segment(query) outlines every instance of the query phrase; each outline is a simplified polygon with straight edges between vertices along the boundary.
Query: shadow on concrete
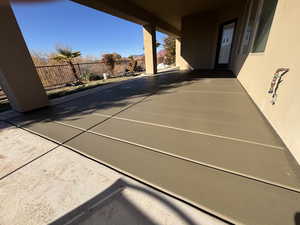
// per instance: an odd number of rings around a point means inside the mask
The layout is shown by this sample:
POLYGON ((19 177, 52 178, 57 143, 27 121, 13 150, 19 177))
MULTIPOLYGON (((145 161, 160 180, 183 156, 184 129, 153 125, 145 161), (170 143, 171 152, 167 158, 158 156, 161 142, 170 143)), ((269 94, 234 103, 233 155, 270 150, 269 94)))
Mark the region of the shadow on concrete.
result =
POLYGON ((297 212, 295 215, 294 220, 295 218, 295 225, 300 225, 300 212, 297 212))
MULTIPOLYGON (((178 88, 182 86, 186 86, 191 84, 197 80, 209 78, 233 78, 232 73, 224 71, 216 71, 202 70, 200 71, 187 72, 175 71, 168 72, 155 76, 149 76, 131 80, 127 83, 84 96, 56 105, 26 113, 20 116, 10 119, 10 122, 20 125, 28 125, 32 123, 44 121, 46 122, 53 121, 59 121, 71 116, 81 116, 90 114, 97 111, 109 110, 110 115, 114 116, 136 104, 148 101, 148 97, 154 94, 157 95, 163 95, 172 93, 178 88)), ((76 120, 76 118, 72 118, 71 120, 76 120)))
MULTIPOLYGON (((139 204, 143 204, 142 200, 138 204, 133 202, 122 192, 126 189, 131 189, 142 193, 162 204, 173 212, 175 216, 188 225, 200 225, 200 223, 194 221, 180 209, 170 201, 155 192, 137 185, 131 184, 121 179, 120 179, 105 190, 94 197, 50 224, 51 225, 61 225, 65 224, 72 225, 82 225, 95 224, 99 225, 103 224, 108 225, 119 224, 142 225, 160 225, 159 220, 163 221, 167 219, 162 216, 156 215, 155 222, 147 214, 144 206, 144 209, 139 208, 139 204)), ((155 207, 155 203, 151 206, 155 207)))

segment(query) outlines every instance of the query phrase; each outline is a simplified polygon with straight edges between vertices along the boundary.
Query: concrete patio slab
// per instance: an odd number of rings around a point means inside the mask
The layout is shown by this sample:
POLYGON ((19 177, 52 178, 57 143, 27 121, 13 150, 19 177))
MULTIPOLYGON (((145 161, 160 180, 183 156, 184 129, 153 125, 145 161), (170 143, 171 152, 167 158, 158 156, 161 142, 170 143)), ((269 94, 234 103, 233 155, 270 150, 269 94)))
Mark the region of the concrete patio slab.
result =
POLYGON ((112 225, 119 224, 142 225, 150 224, 161 225, 177 224, 180 225, 225 225, 221 221, 183 203, 150 188, 124 177, 110 169, 100 165, 69 150, 62 147, 58 148, 6 178, 0 181, 0 225, 22 224, 31 225, 44 225, 49 224, 56 225, 69 224, 86 225, 98 224, 112 225), (114 192, 116 189, 116 183, 119 187, 118 192, 114 192), (119 182, 121 178, 123 181, 119 182))
POLYGON ((47 224, 54 221, 66 213, 75 208, 104 190, 112 184, 114 176, 110 179, 106 173, 102 174, 97 164, 83 158, 63 148, 59 148, 50 153, 0 182, 0 224, 26 224, 30 225, 47 224))
POLYGON ((65 144, 80 152, 127 173, 142 180, 199 206, 210 212, 235 223, 242 224, 250 224, 263 225, 267 224, 278 225, 286 224, 287 225, 295 223, 294 218, 299 211, 300 194, 299 193, 274 186, 235 175, 223 172, 170 156, 155 152, 145 150, 139 147, 134 146, 98 136, 94 134, 85 133, 65 144))
POLYGON ((177 92, 159 94, 150 97, 145 101, 119 114, 120 117, 148 122, 162 124, 194 131, 204 132, 217 135, 257 142, 268 145, 279 146, 283 146, 281 141, 246 94, 228 94, 219 93, 215 94, 198 92, 180 92, 181 88, 177 88, 177 92))
MULTIPOLYGON (((97 89, 81 95, 76 95, 76 98, 67 96, 65 103, 63 98, 56 104, 52 104, 52 106, 30 112, 25 114, 15 113, 10 116, 6 113, 0 114, 0 118, 6 119, 18 126, 25 126, 34 123, 44 121, 62 121, 70 125, 76 126, 83 129, 88 129, 90 124, 92 126, 98 123, 93 121, 87 116, 95 112, 104 113, 109 115, 113 115, 142 100, 148 95, 148 90, 144 90, 142 86, 138 89, 131 88, 130 84, 126 83, 130 81, 126 81, 121 84, 110 86, 114 87, 114 91, 108 88, 97 89), (73 102, 69 100, 73 98, 73 102)), ((99 119, 99 117, 93 117, 93 114, 90 118, 99 119)), ((141 82, 136 79, 137 83, 141 82)), ((147 85, 143 82, 145 87, 147 85)))
POLYGON ((206 78, 201 78, 190 82, 185 85, 180 86, 180 91, 185 91, 204 92, 215 93, 232 94, 236 94, 241 93, 239 94, 244 94, 244 90, 243 89, 240 85, 238 80, 234 80, 231 78, 220 78, 216 79, 206 78))
POLYGON ((142 100, 143 98, 147 96, 152 89, 148 87, 147 83, 143 82, 141 83, 140 79, 134 79, 134 84, 133 88, 131 82, 127 82, 122 85, 119 85, 111 89, 106 89, 102 91, 78 98, 76 100, 67 102, 63 104, 57 105, 57 108, 60 108, 65 111, 79 111, 90 112, 100 111, 104 113, 110 114, 114 114, 131 105, 142 100), (137 88, 134 86, 140 83, 142 84, 137 88), (76 104, 73 103, 76 102, 76 104))
MULTIPOLYGON (((102 95, 101 97, 94 95, 90 95, 92 96, 86 96, 85 98, 81 99, 81 98, 76 100, 76 104, 73 103, 75 102, 69 102, 65 104, 57 106, 56 108, 74 115, 81 114, 91 114, 96 112, 108 114, 106 115, 113 115, 125 109, 138 102, 144 100, 145 96, 130 97, 126 98, 123 94, 124 99, 120 99, 111 97, 108 96, 106 100, 102 95)), ((65 117, 64 115, 57 118, 60 119, 61 119, 65 117)), ((57 119, 56 117, 52 119, 57 119)), ((105 93, 102 94, 105 95, 105 93)), ((107 92, 109 91, 108 89, 107 92)), ((105 92, 107 91, 102 91, 105 92)))
MULTIPOLYGON (((96 160, 187 201, 188 202, 234 223, 243 224, 294 224, 299 215, 299 183, 297 179, 299 168, 280 139, 235 79, 209 78, 194 74, 176 73, 172 74, 135 79, 123 85, 96 93, 50 108, 50 115, 42 111, 26 114, 25 124, 20 117, 15 119, 22 121, 20 124, 41 135, 65 144, 71 148, 96 160), (98 122, 102 124, 95 129, 90 131, 98 122), (35 118, 29 118, 36 113, 35 118)), ((121 202, 129 202, 121 196, 121 202)), ((114 206, 114 201, 109 202, 114 206)), ((147 221, 152 224, 153 220, 147 221)))
POLYGON ((62 125, 52 122, 46 121, 42 121, 40 122, 34 123, 24 126, 24 129, 26 129, 33 132, 43 136, 49 139, 59 143, 62 143, 79 134, 82 132, 81 130, 62 125))
POLYGON ((91 114, 87 113, 79 113, 75 114, 75 112, 73 115, 65 117, 59 118, 61 119, 56 119, 55 121, 60 123, 76 127, 80 129, 84 129, 85 130, 90 128, 106 120, 108 118, 106 117, 100 117, 92 113, 91 114))
POLYGON ((51 224, 54 225, 68 224, 73 225, 77 224, 84 225, 114 225, 118 224, 143 225, 167 225, 171 224, 188 225, 198 225, 205 224, 209 225, 218 224, 223 225, 228 223, 223 222, 208 215, 191 208, 184 204, 183 204, 144 185, 134 182, 130 179, 126 178, 126 180, 123 178, 117 180, 115 183, 95 197, 51 224))
POLYGON ((28 163, 32 160, 47 152, 57 146, 57 145, 53 143, 39 137, 31 134, 26 131, 19 129, 4 122, 0 122, 0 179, 24 165, 28 163))
POLYGON ((141 145, 147 148, 186 158, 192 161, 203 163, 212 166, 259 179, 299 190, 300 193, 300 181, 294 171, 286 155, 286 150, 279 149, 243 142, 214 137, 178 130, 168 128, 157 125, 146 124, 142 122, 124 120, 123 118, 118 119, 111 119, 106 122, 90 130, 101 135, 105 135, 138 145, 141 145))
POLYGON ((15 125, 20 127, 32 124, 37 122, 46 121, 50 122, 54 118, 59 118, 66 117, 71 115, 75 112, 70 111, 66 111, 56 107, 47 107, 27 113, 22 114, 18 116, 8 119, 6 119, 15 125))
MULTIPOLYGON (((127 83, 130 80, 124 80, 122 81, 114 82, 103 85, 96 87, 95 87, 69 95, 53 99, 50 102, 52 106, 68 102, 69 101, 74 100, 78 98, 97 93, 100 91, 104 91, 105 89, 109 89, 116 86, 127 83)), ((140 77, 132 77, 129 79, 135 79, 140 77)))
MULTIPOLYGON (((53 121, 60 122, 83 129, 87 129, 101 122, 102 122, 103 118, 94 115, 93 112, 97 109, 89 109, 87 108, 84 110, 83 106, 74 107, 72 108, 66 105, 61 106, 56 106, 50 107, 19 116, 10 119, 10 122, 18 126, 24 127, 29 126, 38 122, 51 122, 53 121), (77 110, 81 108, 83 110, 77 110)), ((104 112, 107 114, 113 114, 119 112, 123 107, 114 107, 110 108, 108 104, 106 111, 105 109, 99 110, 104 112)), ((102 109, 106 106, 102 105, 102 109)))
POLYGON ((0 120, 7 120, 15 117, 20 116, 23 114, 18 112, 17 112, 13 110, 6 110, 8 111, 1 112, 0 115, 0 120))

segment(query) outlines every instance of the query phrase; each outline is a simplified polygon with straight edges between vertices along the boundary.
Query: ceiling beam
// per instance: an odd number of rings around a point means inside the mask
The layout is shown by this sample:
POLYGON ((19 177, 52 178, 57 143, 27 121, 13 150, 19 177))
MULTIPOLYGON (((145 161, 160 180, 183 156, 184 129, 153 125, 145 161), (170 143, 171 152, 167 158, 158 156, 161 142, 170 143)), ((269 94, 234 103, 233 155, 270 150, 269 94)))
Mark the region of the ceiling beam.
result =
POLYGON ((162 20, 153 14, 131 2, 127 0, 71 0, 73 1, 86 6, 105 12, 110 14, 136 23, 141 25, 154 24, 157 30, 174 36, 180 36, 180 31, 168 23, 162 20))

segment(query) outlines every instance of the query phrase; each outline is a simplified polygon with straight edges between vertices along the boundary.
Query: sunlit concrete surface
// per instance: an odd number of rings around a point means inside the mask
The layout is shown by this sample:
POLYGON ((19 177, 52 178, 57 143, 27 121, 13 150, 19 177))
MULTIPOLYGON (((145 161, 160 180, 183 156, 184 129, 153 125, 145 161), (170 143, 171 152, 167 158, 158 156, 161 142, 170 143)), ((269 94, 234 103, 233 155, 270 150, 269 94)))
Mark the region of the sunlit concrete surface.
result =
MULTIPOLYGON (((133 225, 148 224, 160 224, 164 225, 173 224, 187 225, 214 224, 226 224, 198 210, 123 176, 116 172, 71 151, 63 147, 59 147, 10 175, 4 179, 0 180, 0 225, 20 224, 33 225, 56 224, 98 224, 129 224, 133 225)), ((46 141, 41 138, 37 138, 32 135, 35 139, 35 143, 42 143, 46 141)))
POLYGON ((56 144, 45 140, 35 135, 33 135, 21 129, 19 129, 14 126, 4 122, 0 122, 0 178, 6 176, 23 165, 29 162, 57 146, 56 144))
MULTIPOLYGON (((165 192, 232 223, 245 224, 294 224, 298 221, 300 196, 299 167, 281 140, 253 103, 237 79, 221 73, 207 73, 202 71, 189 74, 182 72, 177 72, 135 79, 129 82, 42 110, 9 119, 11 123, 15 124, 30 132, 37 134, 92 159, 165 192)), ((121 198, 122 204, 128 200, 122 190, 115 199, 121 198)), ((110 205, 119 204, 119 200, 111 200, 104 211, 109 209, 110 205)), ((86 221, 84 216, 79 220, 86 221)))

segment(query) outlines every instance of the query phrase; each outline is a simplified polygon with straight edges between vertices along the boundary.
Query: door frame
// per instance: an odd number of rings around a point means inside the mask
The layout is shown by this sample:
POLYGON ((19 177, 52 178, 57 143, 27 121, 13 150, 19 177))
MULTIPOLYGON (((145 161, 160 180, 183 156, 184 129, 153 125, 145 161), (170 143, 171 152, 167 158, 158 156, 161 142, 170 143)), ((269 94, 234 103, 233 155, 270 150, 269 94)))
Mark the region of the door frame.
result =
POLYGON ((236 31, 238 19, 236 18, 231 20, 230 20, 220 24, 219 26, 217 46, 216 52, 215 63, 215 68, 217 69, 221 68, 225 69, 229 69, 230 63, 231 65, 232 52, 233 46, 235 41, 236 31), (230 50, 229 61, 229 63, 227 64, 220 64, 218 63, 219 55, 220 52, 222 39, 224 25, 225 26, 232 23, 234 23, 234 30, 232 42, 230 50))

